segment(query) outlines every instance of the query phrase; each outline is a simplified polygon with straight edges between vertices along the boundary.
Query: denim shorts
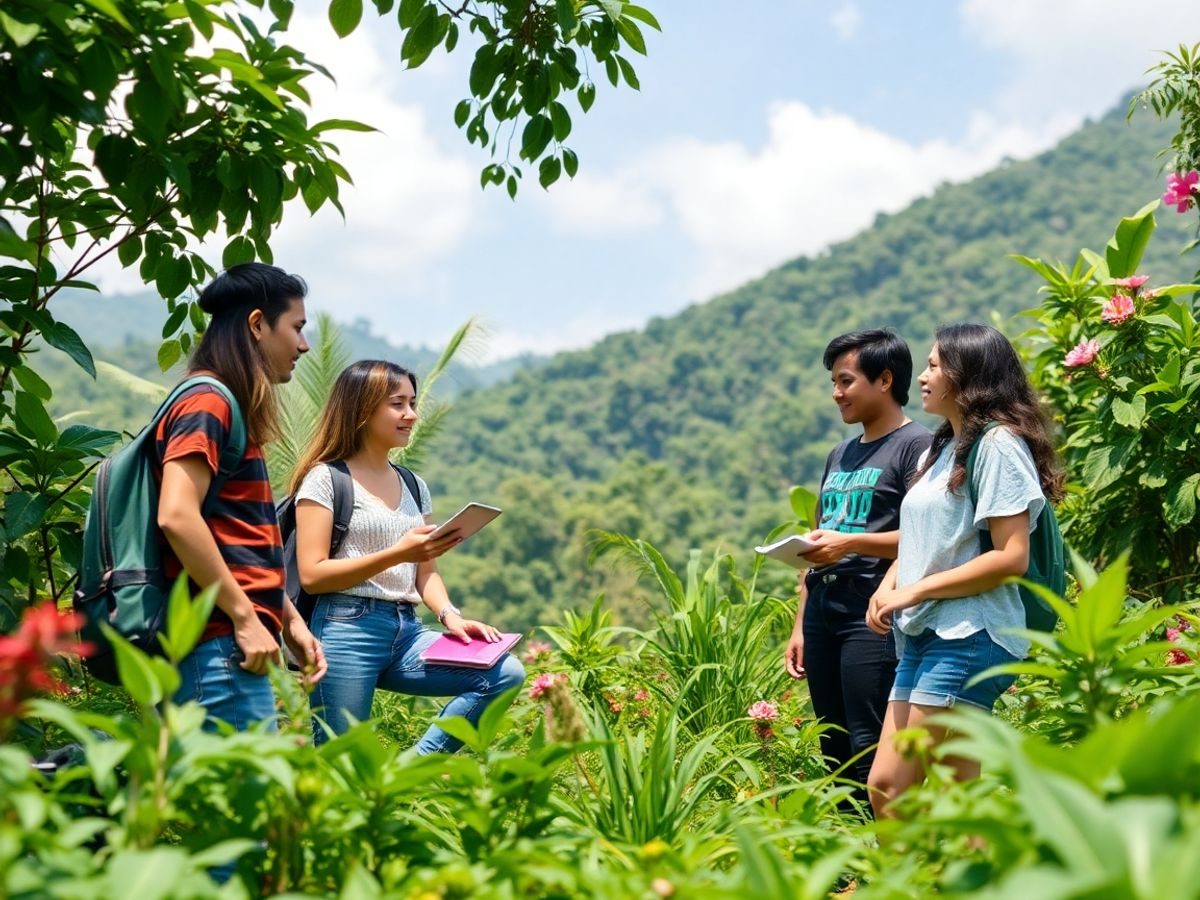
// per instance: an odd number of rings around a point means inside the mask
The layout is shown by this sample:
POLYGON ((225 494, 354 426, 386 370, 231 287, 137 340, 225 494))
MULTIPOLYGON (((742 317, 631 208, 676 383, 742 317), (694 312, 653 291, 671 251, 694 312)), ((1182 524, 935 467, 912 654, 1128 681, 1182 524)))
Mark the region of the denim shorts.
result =
POLYGON ((971 684, 975 676, 994 666, 1017 661, 1015 657, 994 642, 984 629, 962 639, 943 639, 928 629, 915 636, 904 634, 904 644, 889 700, 925 706, 947 708, 960 704, 966 704, 990 711, 998 698, 1016 681, 1015 675, 996 676, 971 684))

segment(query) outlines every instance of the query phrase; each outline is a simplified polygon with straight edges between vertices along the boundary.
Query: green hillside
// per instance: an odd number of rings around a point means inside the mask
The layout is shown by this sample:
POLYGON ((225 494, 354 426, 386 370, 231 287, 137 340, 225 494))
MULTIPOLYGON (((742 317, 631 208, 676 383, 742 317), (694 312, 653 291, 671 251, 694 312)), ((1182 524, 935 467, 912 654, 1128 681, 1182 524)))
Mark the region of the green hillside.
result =
MULTIPOLYGON (((1084 128, 1035 160, 1007 164, 966 184, 947 186, 815 258, 799 258, 730 293, 634 332, 615 335, 584 351, 561 354, 536 371, 518 373, 510 382, 461 396, 427 474, 443 512, 469 498, 498 503, 509 510, 503 519, 442 563, 453 590, 482 615, 488 608, 509 625, 545 620, 544 604, 578 606, 622 575, 586 569, 586 532, 593 528, 629 531, 658 544, 677 562, 694 546, 723 545, 742 552, 788 515, 787 486, 817 481, 828 448, 846 433, 831 402, 820 352, 830 337, 852 328, 891 324, 910 340, 916 358, 923 359, 938 322, 999 317, 1010 335, 1024 329, 1012 316, 1035 304, 1035 276, 1006 258, 1010 253, 1073 258, 1080 246, 1101 247, 1117 221, 1163 191, 1153 159, 1170 132, 1146 115, 1127 126, 1122 109, 1084 128)), ((1167 212, 1143 268, 1159 284, 1185 279, 1191 271, 1175 254, 1186 239, 1184 221, 1167 212)), ((626 618, 644 619, 645 611, 628 608, 626 618)))
MULTIPOLYGON (((104 295, 69 289, 55 299, 55 316, 86 336, 95 357, 163 386, 178 380, 184 365, 162 374, 155 360, 167 311, 163 300, 151 292, 127 295, 104 295)), ((54 388, 53 415, 73 414, 108 427, 136 430, 154 409, 154 400, 130 391, 120 377, 102 369, 94 382, 63 354, 48 349, 39 360, 39 370, 54 388)), ((370 321, 360 318, 339 328, 352 359, 381 358, 396 361, 422 375, 434 366, 441 350, 425 347, 397 346, 373 332, 370 321)), ((449 398, 464 390, 489 386, 501 382, 523 367, 536 367, 544 361, 541 357, 527 355, 486 365, 452 364, 438 386, 439 397, 449 398)))

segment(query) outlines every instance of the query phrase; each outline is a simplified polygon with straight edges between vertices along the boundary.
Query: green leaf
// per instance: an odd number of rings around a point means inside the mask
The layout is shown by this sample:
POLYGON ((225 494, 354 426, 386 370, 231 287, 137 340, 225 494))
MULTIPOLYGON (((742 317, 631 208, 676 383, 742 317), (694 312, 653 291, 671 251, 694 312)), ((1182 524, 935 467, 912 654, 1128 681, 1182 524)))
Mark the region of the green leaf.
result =
POLYGON ((464 127, 470 117, 473 103, 469 100, 462 100, 457 105, 454 112, 454 122, 458 128, 464 127))
POLYGON ((34 439, 44 446, 53 446, 58 440, 58 431, 40 399, 32 393, 18 390, 15 397, 15 419, 18 431, 34 439))
POLYGON ((52 398, 52 389, 35 371, 27 366, 22 365, 13 368, 13 374, 21 387, 42 401, 47 402, 52 398))
POLYGON ((596 88, 594 84, 590 82, 586 82, 578 88, 577 96, 582 110, 585 113, 589 111, 595 100, 596 96, 596 88))
POLYGON ((573 36, 579 26, 579 21, 576 12, 575 0, 556 0, 556 11, 558 20, 563 36, 568 39, 573 36))
POLYGON ((222 257, 222 266, 227 269, 237 264, 255 261, 255 250, 253 242, 248 236, 238 235, 229 241, 224 250, 222 257))
POLYGON ((18 21, 0 9, 0 27, 11 39, 18 48, 23 48, 33 41, 41 31, 41 26, 36 23, 26 23, 18 21))
POLYGON ((1164 508, 1166 521, 1171 530, 1175 531, 1192 522, 1196 514, 1197 494, 1200 489, 1200 473, 1194 473, 1187 478, 1167 488, 1164 508))
POLYGON ((647 10, 643 8, 632 4, 626 3, 623 10, 624 16, 630 18, 638 20, 661 32, 662 28, 657 19, 647 10))
POLYGON ((542 161, 539 167, 539 182, 543 188, 547 188, 560 178, 561 171, 561 161, 556 157, 548 157, 542 161))
POLYGON ((353 32, 358 26, 361 20, 363 12, 363 5, 362 0, 332 0, 329 7, 328 14, 329 20, 338 36, 344 38, 353 32))
POLYGON ((22 491, 15 491, 7 495, 4 508, 5 520, 4 529, 6 541, 14 541, 40 526, 50 503, 49 498, 43 494, 32 495, 22 491))
POLYGON ((554 140, 561 143, 568 137, 571 131, 572 124, 568 111, 561 103, 554 101, 550 106, 550 116, 553 130, 554 140))
POLYGON ((1112 400, 1112 411, 1114 420, 1120 425, 1130 428, 1141 428, 1146 418, 1146 400, 1144 395, 1135 395, 1130 402, 1118 397, 1112 400))
POLYGON ((165 372, 172 368, 179 360, 183 354, 182 346, 178 340, 166 340, 159 348, 157 354, 157 360, 160 370, 165 372))
POLYGON ((141 238, 136 235, 130 235, 119 244, 117 250, 117 256, 122 265, 126 267, 132 266, 138 259, 141 256, 142 248, 141 238))
POLYGON ((354 120, 335 118, 321 121, 310 129, 310 135, 316 135, 329 130, 335 130, 370 133, 379 131, 374 126, 354 120))
POLYGON ((101 628, 113 648, 119 676, 122 684, 133 699, 145 708, 153 707, 163 700, 162 687, 157 678, 148 656, 127 641, 105 623, 101 623, 101 628))
POLYGON ((166 632, 158 637, 170 661, 177 663, 187 656, 199 640, 206 626, 215 602, 217 586, 213 585, 200 592, 194 600, 190 598, 187 576, 181 574, 173 587, 168 602, 166 632))
POLYGON ((487 97, 491 92, 499 72, 500 67, 493 46, 485 43, 477 52, 471 67, 469 77, 469 86, 473 95, 482 99, 487 97))
POLYGON ((170 314, 163 326, 161 334, 162 338, 167 338, 174 334, 183 323, 188 313, 189 304, 180 302, 170 314))
POLYGON ((811 529, 816 528, 818 524, 817 511, 818 496, 804 486, 793 486, 789 493, 789 503, 797 521, 804 527, 811 529))
POLYGON ((534 115, 527 123, 522 133, 522 143, 521 156, 531 162, 537 159, 545 150, 553 135, 553 129, 550 119, 543 115, 534 115))
POLYGON ((401 0, 398 11, 398 22, 401 28, 407 30, 414 26, 422 10, 426 8, 425 0, 401 0))
POLYGON ((1133 216, 1122 219, 1106 248, 1106 258, 1110 278, 1123 278, 1134 274, 1140 262, 1145 249, 1156 226, 1153 214, 1160 201, 1155 200, 1144 207, 1133 216))
POLYGON ((62 322, 56 322, 50 329, 41 331, 42 336, 48 344, 64 352, 93 378, 97 375, 94 360, 90 351, 79 335, 69 326, 62 322))
POLYGON ((632 49, 642 55, 646 55, 646 46, 644 37, 636 24, 625 17, 617 21, 617 27, 618 31, 632 49))
POLYGON ((634 90, 640 90, 640 83, 632 66, 624 57, 617 56, 616 61, 627 84, 634 90))
POLYGON ((0 257, 8 257, 18 259, 31 264, 36 263, 37 255, 36 246, 20 237, 6 220, 0 217, 0 257))
POLYGON ((518 185, 516 177, 513 175, 509 175, 506 185, 507 192, 511 199, 515 199, 518 191, 518 185))
POLYGON ((83 0, 90 6, 108 16, 117 22, 128 31, 133 32, 134 30, 128 19, 124 15, 113 0, 83 0))
POLYGON ((563 166, 566 173, 570 178, 574 178, 578 170, 578 159, 575 153, 571 149, 564 148, 562 152, 563 162, 563 166))

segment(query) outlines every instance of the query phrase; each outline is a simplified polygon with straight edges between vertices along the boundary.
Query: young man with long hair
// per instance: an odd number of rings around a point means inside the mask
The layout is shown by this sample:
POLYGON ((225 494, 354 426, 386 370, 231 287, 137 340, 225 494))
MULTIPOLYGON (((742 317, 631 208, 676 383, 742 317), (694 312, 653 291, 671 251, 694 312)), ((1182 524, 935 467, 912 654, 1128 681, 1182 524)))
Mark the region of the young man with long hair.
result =
POLYGON ((279 660, 281 635, 315 684, 325 672, 322 649, 285 595, 282 544, 262 447, 279 433, 275 386, 290 379, 299 356, 308 350, 302 331, 306 321, 304 281, 273 266, 251 262, 222 271, 200 294, 199 304, 212 318, 191 359, 188 376, 209 375, 230 390, 245 425, 246 444, 243 456, 209 497, 223 454, 231 439, 233 407, 219 389, 203 383, 185 391, 162 418, 156 432, 155 465, 161 481, 157 520, 162 537, 167 576, 172 579, 185 570, 194 589, 218 584, 216 606, 196 648, 181 662, 178 701, 196 700, 206 707, 210 720, 222 720, 242 730, 259 721, 274 722, 276 704, 266 674, 269 663, 279 660))
MULTIPOLYGON (((311 442, 295 470, 291 488, 296 500, 296 560, 303 590, 317 598, 311 624, 329 659, 329 674, 314 693, 314 705, 335 734, 344 732, 354 720, 367 720, 376 688, 419 696, 452 696, 440 716, 463 716, 474 725, 494 698, 523 682, 525 674, 519 659, 508 653, 487 670, 426 664, 420 656, 440 635, 422 625, 415 608, 423 603, 449 633, 463 639, 499 640, 495 627, 465 617, 452 603, 434 560, 460 542, 456 533, 433 538, 432 505, 427 485, 417 476, 418 497, 413 497, 389 459, 390 451, 407 445, 417 420, 415 375, 387 361, 365 360, 350 365, 337 379, 311 442), (347 531, 335 557, 330 557, 335 492, 329 463, 344 462, 353 480, 354 504, 347 531)), ((418 753, 453 752, 461 745, 433 722, 416 745, 418 753)), ((319 721, 313 729, 318 743, 327 736, 319 721)))
MULTIPOLYGON (((831 374, 833 399, 845 424, 862 425, 862 434, 839 443, 827 458, 818 501, 819 528, 808 535, 819 547, 805 558, 814 567, 798 582, 799 606, 784 662, 792 678, 806 678, 815 715, 830 728, 821 735, 822 752, 834 769, 851 766, 848 776, 865 785, 880 732, 896 664, 895 646, 890 636, 875 634, 865 624, 866 607, 897 552, 900 505, 922 452, 929 446, 930 432, 904 415, 913 368, 911 354, 905 342, 891 330, 879 329, 843 334, 829 343, 822 360, 831 374)), ((866 804, 865 788, 858 797, 866 804)))
MULTIPOLYGON (((936 746, 946 740, 946 728, 929 723, 928 717, 960 704, 989 711, 1014 679, 1006 675, 975 681, 985 670, 1026 657, 1031 643, 1019 633, 1027 625, 1018 587, 1007 579, 1027 573, 1030 556, 1030 536, 1046 503, 1062 497, 1062 476, 1038 399, 1012 344, 994 328, 976 323, 940 327, 920 381, 923 409, 944 419, 901 507, 899 554, 870 601, 866 622, 875 633, 896 635, 900 658, 879 746, 868 782, 876 815, 892 814, 891 801, 925 776, 922 758, 899 751, 893 737, 902 729, 927 728, 936 746), (968 457, 977 441, 979 445, 973 472, 974 502, 966 482, 968 457), (985 551, 979 533, 989 532, 991 548, 985 551)), ((950 758, 959 780, 978 777, 978 763, 950 758)))

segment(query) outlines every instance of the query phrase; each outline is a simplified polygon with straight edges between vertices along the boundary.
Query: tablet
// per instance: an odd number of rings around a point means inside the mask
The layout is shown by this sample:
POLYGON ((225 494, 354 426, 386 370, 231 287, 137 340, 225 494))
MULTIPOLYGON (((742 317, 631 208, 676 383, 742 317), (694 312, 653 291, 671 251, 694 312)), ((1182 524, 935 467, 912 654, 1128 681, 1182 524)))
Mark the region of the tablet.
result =
POLYGON ((481 529, 501 514, 502 509, 473 502, 468 504, 451 518, 439 526, 430 536, 430 540, 439 538, 453 531, 457 531, 464 540, 481 529))

